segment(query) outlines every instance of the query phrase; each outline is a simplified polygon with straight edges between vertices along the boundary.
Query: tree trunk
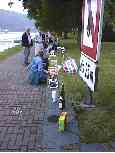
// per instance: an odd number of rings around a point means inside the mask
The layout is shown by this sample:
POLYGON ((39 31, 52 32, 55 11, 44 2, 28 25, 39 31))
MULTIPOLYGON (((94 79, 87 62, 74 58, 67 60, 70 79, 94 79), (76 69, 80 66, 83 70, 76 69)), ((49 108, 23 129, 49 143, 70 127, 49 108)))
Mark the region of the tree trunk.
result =
POLYGON ((77 43, 80 47, 81 39, 81 33, 78 29, 77 36, 77 43))

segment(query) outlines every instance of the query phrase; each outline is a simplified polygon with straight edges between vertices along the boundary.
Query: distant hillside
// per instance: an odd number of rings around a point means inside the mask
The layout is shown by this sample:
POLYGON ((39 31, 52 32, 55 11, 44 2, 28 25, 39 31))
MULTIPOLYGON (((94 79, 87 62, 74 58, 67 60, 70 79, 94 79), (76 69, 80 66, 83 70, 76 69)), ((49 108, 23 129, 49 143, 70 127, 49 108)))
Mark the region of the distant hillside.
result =
POLYGON ((8 29, 8 31, 15 32, 22 31, 26 30, 24 29, 30 27, 33 29, 35 29, 34 23, 33 21, 28 19, 26 16, 26 15, 21 14, 14 12, 3 10, 0 9, 0 29, 8 29))

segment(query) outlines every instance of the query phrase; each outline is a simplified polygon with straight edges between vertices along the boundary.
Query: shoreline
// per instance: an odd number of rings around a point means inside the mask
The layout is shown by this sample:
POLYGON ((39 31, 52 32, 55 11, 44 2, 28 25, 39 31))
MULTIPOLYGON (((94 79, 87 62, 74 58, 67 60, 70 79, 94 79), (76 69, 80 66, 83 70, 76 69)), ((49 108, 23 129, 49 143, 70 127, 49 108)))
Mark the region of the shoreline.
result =
MULTIPOLYGON (((10 32, 4 33, 6 32, 0 32, 1 36, 0 34, 0 52, 4 52, 6 50, 10 48, 17 47, 15 46, 20 45, 22 37, 23 32, 10 32)), ((31 32, 31 36, 33 40, 35 38, 35 34, 37 33, 31 32)))
POLYGON ((0 52, 0 61, 2 61, 13 55, 17 54, 18 52, 22 51, 22 49, 21 45, 19 45, 8 49, 6 49, 2 52, 0 52))

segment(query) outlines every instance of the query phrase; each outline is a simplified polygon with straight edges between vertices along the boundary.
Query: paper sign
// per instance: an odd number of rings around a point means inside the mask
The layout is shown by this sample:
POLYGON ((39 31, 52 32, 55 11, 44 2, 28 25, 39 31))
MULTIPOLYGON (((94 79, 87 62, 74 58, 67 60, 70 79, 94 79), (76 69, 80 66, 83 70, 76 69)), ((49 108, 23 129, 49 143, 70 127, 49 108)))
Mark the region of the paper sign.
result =
POLYGON ((96 72, 96 64, 89 59, 85 56, 82 54, 81 53, 80 63, 80 67, 79 74, 81 77, 86 83, 91 90, 92 91, 94 91, 95 87, 96 79, 96 74, 95 76, 96 72))

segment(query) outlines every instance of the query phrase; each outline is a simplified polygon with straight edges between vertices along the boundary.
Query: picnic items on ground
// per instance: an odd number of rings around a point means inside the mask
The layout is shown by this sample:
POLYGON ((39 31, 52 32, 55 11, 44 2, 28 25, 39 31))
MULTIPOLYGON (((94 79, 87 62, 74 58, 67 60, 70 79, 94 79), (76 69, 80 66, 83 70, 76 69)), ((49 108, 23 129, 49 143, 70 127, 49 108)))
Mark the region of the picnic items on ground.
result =
POLYGON ((64 132, 65 129, 67 125, 67 112, 62 112, 59 117, 58 123, 59 129, 60 132, 64 132))
POLYGON ((69 57, 69 58, 66 59, 63 65, 63 69, 65 73, 76 74, 78 69, 75 59, 69 57))

